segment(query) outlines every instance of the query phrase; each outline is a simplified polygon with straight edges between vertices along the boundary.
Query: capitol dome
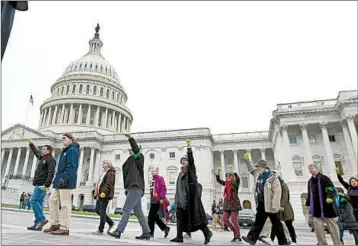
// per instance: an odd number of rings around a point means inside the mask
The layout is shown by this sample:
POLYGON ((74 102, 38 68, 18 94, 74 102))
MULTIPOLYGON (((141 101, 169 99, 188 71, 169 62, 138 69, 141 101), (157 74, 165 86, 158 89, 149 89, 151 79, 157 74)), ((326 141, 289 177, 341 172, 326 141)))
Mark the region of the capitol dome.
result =
POLYGON ((94 38, 89 41, 89 50, 87 54, 71 63, 65 70, 61 77, 51 86, 51 90, 52 96, 43 103, 40 108, 41 115, 39 125, 39 131, 51 131, 57 133, 64 132, 91 131, 95 130, 102 134, 106 134, 121 133, 125 131, 129 131, 133 120, 132 114, 126 105, 127 99, 127 95, 121 84, 118 74, 113 67, 104 57, 101 53, 101 49, 103 44, 99 37, 99 25, 97 25, 94 38))

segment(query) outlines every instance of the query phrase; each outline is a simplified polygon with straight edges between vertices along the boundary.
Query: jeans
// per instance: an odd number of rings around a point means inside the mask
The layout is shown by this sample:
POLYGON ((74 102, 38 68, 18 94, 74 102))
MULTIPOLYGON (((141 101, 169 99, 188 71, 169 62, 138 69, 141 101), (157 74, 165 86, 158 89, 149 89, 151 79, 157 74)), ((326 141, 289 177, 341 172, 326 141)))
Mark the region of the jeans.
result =
POLYGON ((162 231, 164 231, 167 227, 164 223, 159 217, 158 214, 158 210, 160 209, 160 205, 157 203, 153 203, 150 205, 150 209, 148 217, 148 225, 152 234, 154 234, 155 227, 155 223, 157 224, 162 231))
POLYGON ((223 218, 225 225, 231 229, 231 231, 235 232, 235 236, 237 237, 241 237, 240 228, 238 221, 238 211, 234 211, 226 210, 224 212, 223 218), (230 222, 230 218, 231 216, 231 220, 230 222))
POLYGON ((25 202, 21 201, 19 203, 19 209, 22 209, 24 205, 24 203, 25 202))
MULTIPOLYGON (((354 237, 355 241, 355 245, 358 245, 358 230, 352 230, 352 233, 354 237)), ((344 230, 340 230, 340 241, 343 242, 344 230)))
POLYGON ((272 229, 274 229, 276 233, 278 239, 279 245, 286 245, 287 243, 286 236, 285 238, 283 227, 279 218, 279 214, 277 213, 268 213, 265 211, 265 207, 264 203, 260 202, 259 204, 258 202, 256 217, 254 224, 251 228, 247 236, 248 239, 256 243, 261 232, 267 219, 268 218, 269 218, 272 224, 272 229))
POLYGON ((145 233, 150 233, 150 230, 146 219, 142 210, 141 199, 143 192, 142 190, 136 187, 131 187, 126 190, 127 194, 125 202, 123 208, 123 215, 120 221, 116 230, 117 231, 121 233, 123 233, 125 229, 129 219, 132 209, 134 213, 137 218, 139 223, 142 228, 142 232, 145 233))
POLYGON ((108 201, 102 200, 97 200, 96 203, 95 210, 98 215, 100 215, 100 222, 98 230, 101 232, 103 232, 105 225, 106 221, 110 227, 114 225, 114 223, 111 218, 107 215, 106 210, 108 205, 108 201))
POLYGON ((33 210, 35 218, 35 222, 44 222, 46 219, 43 213, 43 204, 44 198, 46 194, 46 191, 41 190, 39 187, 40 186, 35 186, 33 192, 33 193, 29 201, 29 205, 30 203, 33 210))

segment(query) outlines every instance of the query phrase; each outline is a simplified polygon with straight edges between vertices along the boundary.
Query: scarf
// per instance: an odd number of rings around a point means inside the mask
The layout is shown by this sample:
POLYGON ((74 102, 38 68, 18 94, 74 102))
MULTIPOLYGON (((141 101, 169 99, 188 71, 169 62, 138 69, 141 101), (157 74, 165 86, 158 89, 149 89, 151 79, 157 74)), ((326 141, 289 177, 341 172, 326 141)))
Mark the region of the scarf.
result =
POLYGON ((99 195, 99 190, 104 178, 104 177, 110 168, 109 168, 103 172, 100 176, 98 181, 97 181, 95 190, 94 197, 98 197, 99 195))
MULTIPOLYGON (((323 199, 322 188, 320 176, 317 177, 318 181, 318 186, 319 196, 321 212, 321 219, 324 219, 323 206, 323 199)), ((310 194, 310 205, 309 214, 312 216, 314 216, 314 200, 312 196, 313 196, 313 191, 312 178, 309 182, 310 194)))
POLYGON ((231 199, 231 188, 232 182, 230 181, 225 181, 225 183, 224 196, 227 201, 230 201, 231 199))

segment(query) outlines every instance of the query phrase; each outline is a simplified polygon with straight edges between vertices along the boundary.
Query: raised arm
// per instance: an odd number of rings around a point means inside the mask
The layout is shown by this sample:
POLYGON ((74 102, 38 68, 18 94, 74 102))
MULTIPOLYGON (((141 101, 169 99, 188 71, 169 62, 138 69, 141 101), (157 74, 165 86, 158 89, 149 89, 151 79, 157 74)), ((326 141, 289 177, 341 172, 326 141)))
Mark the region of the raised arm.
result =
POLYGON ((233 184, 237 187, 239 187, 240 183, 240 178, 238 174, 235 170, 235 167, 233 165, 229 165, 229 167, 228 167, 230 171, 230 173, 232 173, 234 177, 234 179, 233 184))
POLYGON ((253 168, 253 167, 250 160, 249 159, 245 159, 245 162, 248 170, 250 174, 254 176, 255 180, 257 178, 259 174, 259 170, 255 168, 253 168))
POLYGON ((221 180, 220 178, 220 174, 215 174, 216 176, 216 181, 223 186, 225 186, 225 181, 221 180))
POLYGON ((347 191, 349 187, 349 184, 345 181, 343 179, 341 175, 340 169, 338 168, 336 168, 336 171, 338 180, 347 191))
POLYGON ((29 145, 32 151, 38 160, 39 159, 40 159, 42 155, 41 153, 32 142, 32 139, 28 139, 29 145))
POLYGON ((131 135, 130 133, 125 133, 124 135, 127 137, 132 149, 133 153, 133 157, 137 159, 140 158, 141 154, 141 149, 137 144, 135 140, 131 135))

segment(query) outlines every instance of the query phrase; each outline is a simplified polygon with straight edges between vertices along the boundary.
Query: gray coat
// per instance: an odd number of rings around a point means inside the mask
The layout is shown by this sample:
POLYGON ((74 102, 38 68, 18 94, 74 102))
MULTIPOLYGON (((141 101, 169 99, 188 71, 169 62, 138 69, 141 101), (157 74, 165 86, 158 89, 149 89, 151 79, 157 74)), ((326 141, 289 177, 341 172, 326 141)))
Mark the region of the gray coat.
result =
POLYGON ((339 213, 338 224, 340 230, 357 230, 358 228, 358 223, 355 218, 352 212, 352 208, 350 202, 350 198, 346 195, 342 195, 344 196, 340 196, 336 199, 339 199, 339 207, 338 209, 339 213))

